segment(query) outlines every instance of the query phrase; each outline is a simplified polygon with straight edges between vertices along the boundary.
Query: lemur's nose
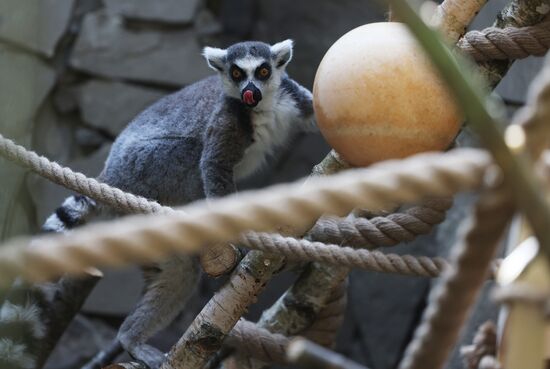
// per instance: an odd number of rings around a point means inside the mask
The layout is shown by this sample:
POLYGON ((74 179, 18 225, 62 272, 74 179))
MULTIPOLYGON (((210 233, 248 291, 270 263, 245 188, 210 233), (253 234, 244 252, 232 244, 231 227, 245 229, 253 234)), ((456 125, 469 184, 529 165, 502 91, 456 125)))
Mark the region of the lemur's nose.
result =
POLYGON ((247 106, 251 107, 255 107, 262 99, 262 94, 260 90, 251 82, 249 82, 243 90, 241 96, 242 100, 247 106))

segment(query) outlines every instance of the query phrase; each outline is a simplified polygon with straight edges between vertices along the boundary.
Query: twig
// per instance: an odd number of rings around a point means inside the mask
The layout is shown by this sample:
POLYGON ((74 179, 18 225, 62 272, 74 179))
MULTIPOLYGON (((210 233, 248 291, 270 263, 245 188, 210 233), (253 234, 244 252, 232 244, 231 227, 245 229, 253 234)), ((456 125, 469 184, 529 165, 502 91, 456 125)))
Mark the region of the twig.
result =
POLYGON ((289 361, 296 364, 301 367, 311 369, 367 369, 367 368, 352 361, 332 351, 315 344, 305 339, 297 338, 290 343, 287 353, 289 361))

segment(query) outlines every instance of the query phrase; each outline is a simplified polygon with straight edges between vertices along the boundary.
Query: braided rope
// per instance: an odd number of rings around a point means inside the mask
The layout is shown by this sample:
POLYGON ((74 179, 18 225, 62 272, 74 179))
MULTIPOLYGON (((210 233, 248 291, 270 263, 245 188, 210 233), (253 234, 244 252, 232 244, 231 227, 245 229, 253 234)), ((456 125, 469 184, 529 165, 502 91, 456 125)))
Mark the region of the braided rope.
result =
POLYGON ((514 209, 507 192, 500 189, 485 193, 479 200, 475 210, 475 218, 465 238, 464 242, 455 247, 452 262, 453 267, 443 276, 440 284, 435 287, 430 294, 428 306, 425 311, 421 323, 416 329, 414 338, 407 348, 399 369, 442 368, 449 353, 454 345, 469 310, 485 280, 486 275, 490 265, 490 261, 498 247, 501 236, 513 215, 514 209))
MULTIPOLYGON (((280 364, 289 364, 286 355, 286 350, 293 337, 288 337, 279 333, 273 333, 266 329, 254 323, 241 319, 230 332, 226 338, 224 344, 237 348, 240 354, 246 356, 242 359, 248 360, 248 357, 265 362, 280 364)), ((315 323, 301 334, 305 337, 323 346, 328 347, 332 345, 343 320, 347 302, 347 281, 344 281, 334 292, 327 304, 318 314, 315 323)), ((237 363, 227 363, 224 366, 232 369, 237 363)))
POLYGON ((156 202, 123 191, 119 189, 100 182, 95 179, 86 177, 84 174, 75 172, 68 168, 51 161, 46 158, 26 149, 0 134, 0 155, 15 163, 33 171, 55 183, 99 201, 107 204, 117 210, 126 213, 169 213, 174 211, 171 208, 162 206, 156 202))
POLYGON ((350 247, 342 247, 335 245, 287 237, 276 234, 254 233, 250 232, 243 235, 241 245, 245 247, 275 254, 281 254, 292 260, 315 261, 378 272, 402 274, 412 276, 435 277, 439 276, 442 270, 448 267, 448 263, 443 258, 437 257, 432 258, 424 256, 385 254, 379 251, 357 250, 350 247))
POLYGON ((290 338, 278 333, 272 333, 266 329, 259 327, 255 323, 241 319, 234 327, 226 338, 224 344, 237 348, 239 352, 247 356, 266 362, 281 364, 287 364, 286 351, 290 338))
POLYGON ((393 246, 402 242, 410 242, 419 235, 428 234, 434 226, 444 221, 446 212, 452 205, 452 198, 443 198, 439 199, 429 199, 420 206, 416 206, 399 213, 395 213, 370 219, 362 218, 346 219, 331 217, 324 217, 320 219, 308 234, 311 239, 325 243, 345 244, 354 247, 365 247, 370 249, 383 246, 393 246))
POLYGON ((457 42, 457 47, 477 61, 485 61, 495 59, 520 59, 525 58, 531 55, 540 56, 545 55, 550 45, 550 22, 546 21, 533 26, 523 27, 519 28, 515 27, 500 28, 494 27, 490 27, 480 31, 471 31, 467 33, 457 42))
POLYGON ((305 187, 298 183, 274 186, 260 191, 252 191, 211 201, 192 204, 185 207, 186 215, 180 213, 132 216, 102 224, 92 224, 62 236, 41 237, 32 242, 36 247, 21 247, 21 240, 0 249, 0 283, 5 283, 19 273, 32 280, 43 280, 66 272, 79 273, 91 266, 104 265, 123 265, 134 262, 157 261, 175 251, 182 252, 194 251, 208 243, 235 241, 244 230, 268 231, 283 224, 291 224, 295 234, 301 234, 311 227, 313 222, 324 213, 341 215, 349 213, 355 207, 367 207, 375 210, 384 208, 389 203, 404 203, 417 201, 426 196, 448 196, 460 190, 475 188, 481 184, 482 175, 490 162, 489 155, 481 150, 469 149, 459 149, 444 153, 425 153, 403 160, 389 161, 364 169, 352 170, 329 177, 311 179, 305 187))

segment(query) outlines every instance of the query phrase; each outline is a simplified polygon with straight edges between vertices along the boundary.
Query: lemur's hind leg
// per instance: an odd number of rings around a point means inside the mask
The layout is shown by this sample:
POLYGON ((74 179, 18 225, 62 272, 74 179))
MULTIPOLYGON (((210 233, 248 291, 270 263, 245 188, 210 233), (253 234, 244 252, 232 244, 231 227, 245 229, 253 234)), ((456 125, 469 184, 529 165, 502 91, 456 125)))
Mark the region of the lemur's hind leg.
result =
POLYGON ((132 313, 125 319, 120 328, 117 338, 128 353, 136 359, 142 361, 149 367, 153 369, 159 368, 165 357, 161 351, 147 344, 146 341, 173 321, 182 310, 193 293, 198 282, 199 272, 198 262, 195 257, 185 256, 173 256, 168 260, 161 263, 153 270, 147 270, 145 276, 148 282, 143 296, 132 313))

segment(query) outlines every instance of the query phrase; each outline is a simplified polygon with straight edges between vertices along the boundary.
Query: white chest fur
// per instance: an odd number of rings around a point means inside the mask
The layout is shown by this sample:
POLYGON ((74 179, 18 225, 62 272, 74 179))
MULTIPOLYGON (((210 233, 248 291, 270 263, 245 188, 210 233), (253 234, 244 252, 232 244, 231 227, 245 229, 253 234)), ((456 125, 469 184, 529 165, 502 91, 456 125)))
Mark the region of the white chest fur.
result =
POLYGON ((273 108, 264 110, 251 112, 251 121, 254 131, 253 136, 254 142, 247 148, 241 161, 235 166, 234 171, 235 179, 242 179, 252 174, 257 170, 265 163, 267 156, 273 154, 275 149, 282 146, 287 143, 299 120, 300 111, 296 106, 294 101, 288 94, 282 94, 277 101, 273 104, 273 108))

